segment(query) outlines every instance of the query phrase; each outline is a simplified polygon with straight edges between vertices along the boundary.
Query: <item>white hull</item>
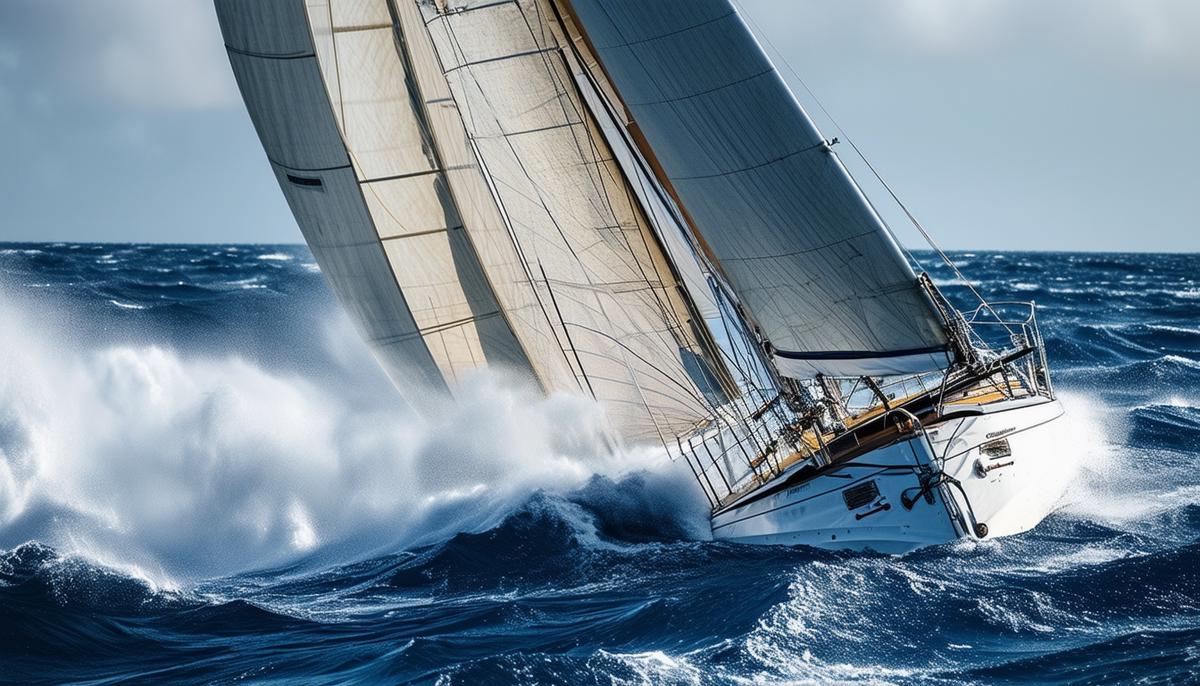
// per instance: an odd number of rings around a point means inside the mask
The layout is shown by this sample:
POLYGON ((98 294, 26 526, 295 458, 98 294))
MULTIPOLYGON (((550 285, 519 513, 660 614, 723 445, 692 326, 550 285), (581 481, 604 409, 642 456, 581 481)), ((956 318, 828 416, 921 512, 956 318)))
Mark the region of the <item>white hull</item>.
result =
POLYGON ((919 432, 825 470, 815 476, 800 481, 795 466, 712 517, 713 538, 747 543, 797 545, 901 553, 923 546, 945 543, 964 537, 994 537, 1019 533, 1035 526, 1051 511, 1069 484, 1072 466, 1061 459, 1058 436, 1063 410, 1058 402, 1040 396, 974 406, 981 414, 953 419, 929 427, 927 437, 919 432), (980 451, 983 444, 991 444, 991 456, 980 451), (930 486, 922 492, 922 472, 930 486), (939 469, 950 479, 936 477, 939 469))

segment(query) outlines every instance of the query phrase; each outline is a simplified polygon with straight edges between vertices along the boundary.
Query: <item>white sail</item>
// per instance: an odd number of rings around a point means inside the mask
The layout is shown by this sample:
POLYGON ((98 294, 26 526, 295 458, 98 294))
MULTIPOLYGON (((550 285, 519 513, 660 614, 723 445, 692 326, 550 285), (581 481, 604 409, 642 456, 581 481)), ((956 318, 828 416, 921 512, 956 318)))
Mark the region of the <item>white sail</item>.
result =
POLYGON ((395 26, 386 0, 309 0, 307 10, 330 103, 379 238, 396 279, 429 350, 448 382, 456 381, 463 372, 485 364, 531 371, 530 363, 509 326, 485 276, 449 188, 444 167, 425 116, 424 105, 416 98, 417 86, 398 47, 395 26))
POLYGON ((746 309, 775 350, 774 361, 781 373, 796 377, 901 374, 947 367, 947 340, 942 321, 888 231, 780 77, 728 0, 565 0, 639 132, 648 143, 669 184, 746 309))
POLYGON ((589 75, 581 63, 571 60, 574 76, 584 99, 593 113, 606 140, 613 141, 612 152, 625 175, 674 266, 682 279, 700 314, 706 319, 714 319, 720 316, 714 293, 710 285, 706 266, 687 241, 687 230, 674 203, 663 191, 636 147, 621 143, 623 134, 620 123, 609 109, 604 97, 589 80, 589 75))
POLYGON ((399 386, 406 386, 416 366, 419 378, 444 387, 472 367, 497 364, 530 372, 546 391, 589 392, 605 405, 615 426, 627 439, 670 442, 706 420, 722 390, 717 357, 697 334, 704 323, 692 319, 701 308, 688 299, 634 192, 580 95, 563 55, 545 61, 558 44, 549 23, 538 23, 546 6, 532 2, 441 17, 433 2, 422 7, 414 0, 272 0, 260 3, 216 1, 235 74, 268 155, 280 171, 280 183, 322 268, 399 386), (499 57, 491 68, 477 68, 447 41, 469 33, 471 49, 499 57), (532 41, 541 56, 498 65, 532 41))
POLYGON ((674 436, 690 431, 712 413, 705 393, 720 390, 695 328, 703 324, 694 320, 668 257, 658 242, 641 205, 575 83, 549 4, 538 0, 498 3, 483 0, 454 3, 453 11, 444 11, 437 2, 419 4, 467 133, 527 265, 542 301, 550 304, 555 325, 582 382, 609 407, 609 414, 628 437, 673 442, 674 436))
MULTIPOLYGON (((549 392, 587 392, 586 384, 577 374, 565 342, 552 324, 552 304, 533 287, 534 276, 514 242, 504 216, 493 195, 490 183, 480 166, 417 4, 412 0, 389 3, 385 0, 359 0, 387 7, 393 14, 397 54, 403 61, 423 111, 425 121, 456 207, 498 301, 510 323, 544 389, 549 392)), ((413 212, 415 208, 399 207, 399 213, 413 212)))
POLYGON ((403 389, 446 389, 443 377, 421 335, 416 319, 401 291, 366 202, 330 106, 302 2, 278 0, 252 2, 217 0, 216 7, 231 64, 248 110, 282 190, 311 249, 338 298, 371 345, 382 365, 403 389))

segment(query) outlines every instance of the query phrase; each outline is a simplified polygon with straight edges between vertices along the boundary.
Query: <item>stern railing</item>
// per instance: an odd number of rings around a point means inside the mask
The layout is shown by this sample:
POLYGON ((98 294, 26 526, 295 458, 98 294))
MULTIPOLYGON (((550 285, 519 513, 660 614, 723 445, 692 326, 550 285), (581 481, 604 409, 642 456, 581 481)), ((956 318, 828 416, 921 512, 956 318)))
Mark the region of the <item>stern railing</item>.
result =
POLYGON ((978 351, 987 352, 999 358, 1026 351, 1019 359, 1013 360, 1010 367, 1019 372, 1018 377, 1028 386, 1028 390, 1034 394, 1054 398, 1054 392, 1049 372, 1044 343, 1037 320, 1037 309, 1034 301, 1000 301, 979 305, 965 321, 975 339, 978 351))

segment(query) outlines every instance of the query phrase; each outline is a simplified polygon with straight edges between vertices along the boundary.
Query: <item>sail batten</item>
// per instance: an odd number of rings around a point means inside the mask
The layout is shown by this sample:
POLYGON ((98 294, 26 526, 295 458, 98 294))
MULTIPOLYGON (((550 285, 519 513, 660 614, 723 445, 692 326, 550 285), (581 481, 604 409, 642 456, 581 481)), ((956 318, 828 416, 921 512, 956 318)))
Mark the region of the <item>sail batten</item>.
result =
POLYGON ((902 373, 944 368, 947 364, 945 327, 888 230, 781 78, 728 0, 559 0, 570 8, 606 79, 627 110, 631 134, 642 137, 708 255, 725 278, 766 341, 776 351, 775 364, 785 375, 857 375, 865 369, 902 373), (930 348, 944 351, 927 355, 896 355, 896 351, 930 348), (874 357, 893 360, 889 365, 855 361, 874 357))

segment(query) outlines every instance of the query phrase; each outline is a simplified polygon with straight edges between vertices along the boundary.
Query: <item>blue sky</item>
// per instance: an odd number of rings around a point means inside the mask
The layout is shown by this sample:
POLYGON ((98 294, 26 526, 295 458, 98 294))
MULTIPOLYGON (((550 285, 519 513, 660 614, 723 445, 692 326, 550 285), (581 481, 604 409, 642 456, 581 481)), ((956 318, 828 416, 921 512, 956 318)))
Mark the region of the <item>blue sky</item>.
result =
MULTIPOLYGON (((783 73, 810 106, 791 69, 802 77, 908 205, 947 248, 1199 251, 1200 238, 1200 3, 1193 0, 738 0, 783 73)), ((0 233, 0 240, 298 242, 302 240, 271 174, 233 83, 208 0, 0 0, 0 233)), ((847 145, 839 150, 875 199, 885 199, 847 145)), ((905 244, 920 247, 912 229, 898 229, 905 244)), ((829 137, 839 133, 812 107, 829 137)))

